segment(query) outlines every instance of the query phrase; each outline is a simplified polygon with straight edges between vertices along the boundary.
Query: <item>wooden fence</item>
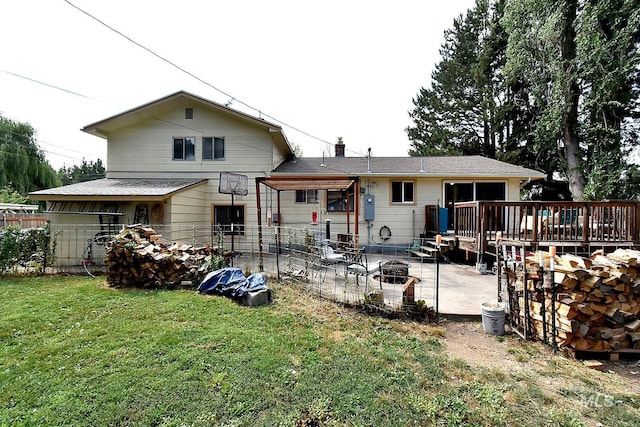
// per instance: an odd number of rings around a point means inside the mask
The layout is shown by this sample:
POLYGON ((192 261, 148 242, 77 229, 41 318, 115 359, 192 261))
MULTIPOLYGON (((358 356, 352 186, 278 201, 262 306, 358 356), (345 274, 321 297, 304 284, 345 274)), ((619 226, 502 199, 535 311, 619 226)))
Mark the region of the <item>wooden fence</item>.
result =
POLYGON ((0 229, 15 226, 22 228, 28 228, 39 227, 43 226, 46 222, 47 218, 39 214, 35 213, 3 213, 1 216, 0 229))

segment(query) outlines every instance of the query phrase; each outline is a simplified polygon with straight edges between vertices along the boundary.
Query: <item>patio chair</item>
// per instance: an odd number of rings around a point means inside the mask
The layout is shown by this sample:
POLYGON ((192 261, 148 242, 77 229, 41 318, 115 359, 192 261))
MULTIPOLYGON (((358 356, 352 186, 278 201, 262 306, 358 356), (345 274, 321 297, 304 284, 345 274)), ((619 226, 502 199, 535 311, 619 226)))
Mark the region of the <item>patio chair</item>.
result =
POLYGON ((340 253, 336 253, 332 247, 327 243, 325 243, 320 246, 319 251, 321 259, 321 263, 324 265, 332 265, 342 263, 346 261, 344 254, 340 253))
MULTIPOLYGON (((345 278, 350 274, 356 275, 356 285, 359 286, 359 276, 365 276, 365 295, 368 289, 369 276, 373 275, 376 272, 381 272, 382 260, 370 263, 369 264, 365 251, 349 251, 345 253, 346 259, 345 278)), ((382 289, 382 275, 379 273, 379 281, 380 289, 382 289)))
POLYGON ((325 280, 327 271, 327 267, 332 266, 334 270, 334 274, 337 275, 337 266, 346 262, 344 254, 335 252, 332 246, 329 245, 328 241, 324 241, 318 248, 318 253, 320 257, 320 261, 321 277, 323 281, 325 280))

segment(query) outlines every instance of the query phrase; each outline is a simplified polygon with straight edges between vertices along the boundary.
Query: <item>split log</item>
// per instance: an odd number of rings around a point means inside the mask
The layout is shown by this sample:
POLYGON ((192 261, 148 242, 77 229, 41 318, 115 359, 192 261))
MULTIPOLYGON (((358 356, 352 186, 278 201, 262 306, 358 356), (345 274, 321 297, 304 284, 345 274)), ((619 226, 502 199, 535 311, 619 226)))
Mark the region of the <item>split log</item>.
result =
POLYGON ((190 282, 197 285, 201 282, 207 272, 201 269, 208 257, 217 253, 217 249, 206 245, 198 248, 179 242, 167 242, 150 227, 143 227, 135 224, 124 229, 106 248, 105 263, 107 267, 107 282, 112 286, 127 286, 151 288, 184 286, 183 282, 190 282))
MULTIPOLYGON (((613 254, 605 255, 603 251, 596 252, 589 259, 568 254, 556 257, 556 269, 553 275, 553 283, 549 282, 550 274, 545 274, 546 281, 541 285, 538 262, 541 258, 544 263, 544 269, 548 269, 549 254, 536 254, 527 258, 527 267, 536 272, 528 277, 527 287, 538 291, 530 293, 530 298, 535 300, 526 305, 530 311, 530 318, 534 334, 542 339, 545 335, 560 345, 571 347, 577 350, 603 350, 631 348, 640 348, 640 251, 618 249, 613 254), (555 288, 556 297, 555 306, 551 302, 551 286, 555 288), (556 326, 555 332, 550 329, 553 322, 556 326), (547 328, 546 335, 543 330, 545 323, 547 328)), ((525 301, 521 298, 520 307, 525 307, 525 301)), ((523 309, 519 313, 523 317, 523 309)))

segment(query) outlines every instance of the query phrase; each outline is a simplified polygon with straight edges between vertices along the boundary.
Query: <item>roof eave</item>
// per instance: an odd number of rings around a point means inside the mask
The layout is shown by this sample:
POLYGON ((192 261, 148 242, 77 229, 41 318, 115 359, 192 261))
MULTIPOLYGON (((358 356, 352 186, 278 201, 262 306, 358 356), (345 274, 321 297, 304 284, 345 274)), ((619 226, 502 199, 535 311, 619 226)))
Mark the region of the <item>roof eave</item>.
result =
POLYGON ((108 136, 108 131, 104 129, 111 122, 131 116, 140 114, 147 110, 151 109, 169 101, 182 97, 204 104, 224 112, 230 115, 266 128, 271 133, 277 133, 280 140, 292 153, 293 150, 283 131, 281 126, 231 108, 213 101, 203 98, 185 91, 179 91, 164 97, 133 108, 94 123, 87 125, 81 129, 84 132, 106 139, 108 136))

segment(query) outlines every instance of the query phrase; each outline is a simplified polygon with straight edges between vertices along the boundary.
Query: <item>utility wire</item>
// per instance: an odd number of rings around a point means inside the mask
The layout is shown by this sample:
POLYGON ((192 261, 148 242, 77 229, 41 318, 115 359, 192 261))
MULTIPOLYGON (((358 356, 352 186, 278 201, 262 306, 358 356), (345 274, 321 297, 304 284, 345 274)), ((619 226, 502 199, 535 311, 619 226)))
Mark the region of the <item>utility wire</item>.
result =
MULTIPOLYGON (((32 138, 33 142, 38 142, 37 149, 42 151, 48 153, 77 160, 80 160, 80 158, 53 152, 42 147, 39 145, 41 144, 65 150, 69 152, 76 153, 85 156, 89 154, 75 150, 65 147, 54 144, 31 136, 30 139, 32 138)), ((3 141, 7 143, 11 143, 20 144, 21 142, 15 139, 6 139, 6 137, 0 136, 0 141, 3 141)), ((10 129, 3 129, 4 132, 12 134, 17 137, 24 137, 25 135, 14 131, 10 129)))
POLYGON ((73 91, 66 89, 38 80, 6 70, 0 69, 3 72, 10 75, 20 78, 42 85, 55 89, 77 96, 91 100, 101 102, 95 99, 73 91))
MULTIPOLYGON (((37 152, 40 152, 61 157, 67 158, 71 160, 85 160, 86 153, 84 153, 51 144, 54 147, 60 148, 64 150, 71 151, 83 155, 83 157, 73 156, 46 149, 40 146, 39 144, 46 144, 50 144, 49 143, 36 139, 33 141, 39 143, 36 146, 37 152)), ((34 158, 37 158, 37 153, 30 152, 28 153, 20 153, 12 151, 8 151, 5 149, 0 149, 0 153, 12 154, 13 155, 26 156, 34 158)), ((21 144, 19 141, 12 139, 7 139, 4 137, 0 136, 0 143, 3 142, 9 144, 13 144, 17 146, 21 144)), ((15 132, 11 131, 11 133, 16 134, 15 132)))
MULTIPOLYGON (((329 146, 335 144, 318 137, 280 120, 274 117, 264 113, 259 109, 252 106, 245 102, 234 97, 230 94, 217 87, 194 74, 170 60, 157 53, 151 49, 134 40, 130 37, 106 23, 100 19, 77 6, 68 0, 63 0, 69 5, 85 15, 99 23, 111 31, 117 34, 166 63, 227 97, 232 101, 235 101, 246 107, 271 120, 298 132, 304 135, 317 140, 329 146)), ((361 156, 361 153, 350 151, 361 156)))
MULTIPOLYGON (((106 104, 108 103, 67 89, 44 82, 36 80, 26 76, 19 74, 3 70, 0 70, 10 75, 17 77, 65 92, 71 94, 106 104)), ((204 135, 207 133, 202 130, 182 124, 143 113, 146 117, 181 128, 193 131, 200 134, 204 135)), ((89 154, 82 152, 56 145, 33 137, 33 141, 43 144, 49 145, 86 156, 89 154)), ((259 150, 269 152, 269 149, 259 147, 238 141, 233 142, 238 145, 243 145, 254 150, 259 150)), ((73 160, 82 160, 83 158, 67 156, 47 150, 41 147, 37 147, 41 150, 47 153, 69 158, 73 160)), ((10 130, 7 131, 17 136, 23 136, 23 135, 10 130)), ((9 141, 5 139, 5 142, 17 142, 15 141, 9 141)))
MULTIPOLYGON (((256 112, 282 125, 290 128, 298 132, 331 146, 335 144, 310 134, 264 113, 260 110, 236 98, 169 60, 163 57, 152 50, 137 42, 126 35, 110 26, 98 18, 83 10, 69 1, 65 0, 69 5, 134 44, 191 77, 211 88, 230 98, 230 102, 235 101, 256 112)), ((83 98, 106 104, 107 103, 98 99, 58 86, 17 73, 2 69, 0 71, 13 76, 19 78, 83 98)), ((180 127, 202 133, 201 130, 193 128, 155 117, 151 118, 180 127)), ((71 151, 83 155, 87 154, 63 147, 34 138, 36 142, 71 151)), ((74 160, 81 160, 80 158, 66 155, 40 148, 44 152, 68 158, 74 160)), ((351 150, 346 150, 360 156, 363 154, 351 150)), ((241 145, 245 145, 254 149, 259 148, 238 142, 241 145)))

